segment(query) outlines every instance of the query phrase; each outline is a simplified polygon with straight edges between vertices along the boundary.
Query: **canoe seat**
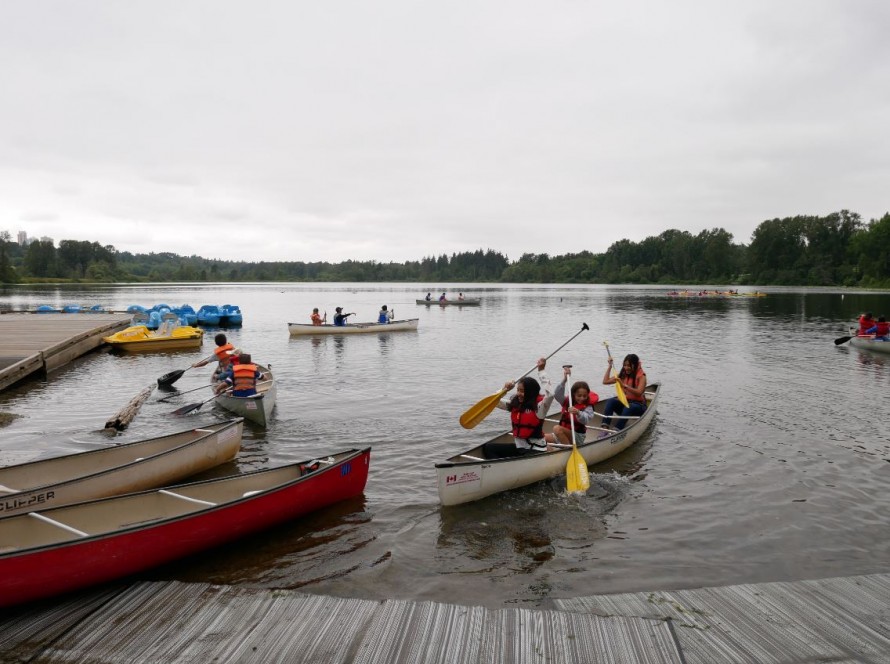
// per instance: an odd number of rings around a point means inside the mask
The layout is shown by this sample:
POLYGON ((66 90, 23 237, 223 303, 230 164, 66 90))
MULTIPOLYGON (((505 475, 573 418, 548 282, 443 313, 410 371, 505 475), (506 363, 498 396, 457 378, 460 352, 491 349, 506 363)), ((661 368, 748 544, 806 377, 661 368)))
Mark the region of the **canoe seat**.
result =
POLYGON ((19 491, 18 490, 10 488, 10 487, 2 485, 0 485, 0 492, 5 493, 16 493, 19 491))
POLYGON ((215 506, 217 503, 202 500, 182 495, 165 489, 160 489, 159 493, 193 503, 206 506, 215 506))
POLYGON ((65 530, 80 537, 86 537, 89 535, 84 532, 60 522, 45 516, 37 512, 29 512, 28 515, 30 517, 51 525, 65 530))
POLYGON ((485 459, 467 454, 460 454, 459 456, 470 459, 476 461, 485 461, 485 459))

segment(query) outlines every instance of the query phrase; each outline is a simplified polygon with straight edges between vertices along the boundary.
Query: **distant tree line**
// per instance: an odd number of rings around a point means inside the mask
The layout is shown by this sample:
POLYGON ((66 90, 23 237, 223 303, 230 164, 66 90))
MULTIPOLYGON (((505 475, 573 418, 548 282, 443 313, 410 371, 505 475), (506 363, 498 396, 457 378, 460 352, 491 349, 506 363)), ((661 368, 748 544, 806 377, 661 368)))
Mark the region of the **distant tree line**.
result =
POLYGON ((252 282, 256 281, 351 282, 456 282, 725 284, 890 287, 890 213, 864 224, 858 214, 843 210, 823 217, 801 216, 763 221, 754 231, 749 245, 733 243, 733 235, 720 227, 693 234, 673 229, 637 242, 621 239, 600 255, 585 251, 556 256, 527 253, 515 261, 492 249, 427 257, 403 263, 370 261, 318 262, 263 262, 226 261, 168 253, 131 254, 96 242, 62 240, 57 248, 49 241, 33 241, 24 248, 11 241, 9 231, 0 232, 0 282, 64 280, 106 282, 136 281, 153 282, 252 282))

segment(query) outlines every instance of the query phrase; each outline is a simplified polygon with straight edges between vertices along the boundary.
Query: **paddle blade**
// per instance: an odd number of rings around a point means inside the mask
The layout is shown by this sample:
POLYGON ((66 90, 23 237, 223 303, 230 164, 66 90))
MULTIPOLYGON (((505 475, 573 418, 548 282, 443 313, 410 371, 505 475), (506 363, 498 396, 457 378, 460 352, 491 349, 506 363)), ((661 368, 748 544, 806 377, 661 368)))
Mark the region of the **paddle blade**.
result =
POLYGON ((184 374, 185 370, 176 370, 166 374, 162 376, 157 379, 158 386, 165 387, 171 385, 175 382, 184 374))
POLYGON ((837 345, 841 345, 849 341, 852 337, 850 336, 844 336, 834 340, 834 344, 837 345))
POLYGON ((488 416, 497 405, 502 397, 508 391, 502 389, 500 392, 493 394, 482 399, 462 414, 460 418, 460 423, 463 428, 472 429, 488 416))
POLYGON ((615 386, 616 390, 616 395, 619 400, 623 405, 625 407, 630 407, 627 399, 622 385, 619 379, 616 378, 615 386))
POLYGON ((195 403, 189 404, 174 411, 170 414, 176 416, 180 416, 188 414, 201 408, 205 402, 199 402, 195 403))
POLYGON ((589 489, 589 476, 586 461, 574 445, 567 464, 566 470, 567 486, 568 493, 585 492, 589 489))

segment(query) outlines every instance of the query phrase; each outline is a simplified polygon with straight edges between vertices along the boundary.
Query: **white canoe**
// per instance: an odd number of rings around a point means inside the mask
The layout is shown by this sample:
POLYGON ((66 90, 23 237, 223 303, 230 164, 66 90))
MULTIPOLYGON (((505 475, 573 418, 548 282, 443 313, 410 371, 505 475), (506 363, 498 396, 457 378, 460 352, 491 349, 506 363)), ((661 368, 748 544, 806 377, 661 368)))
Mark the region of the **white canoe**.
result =
POLYGON ((890 341, 875 339, 871 337, 867 337, 853 336, 850 340, 850 345, 859 348, 884 353, 890 353, 890 341))
POLYGON ((258 369, 265 374, 265 379, 257 383, 257 394, 252 396, 240 397, 227 394, 221 394, 215 398, 216 403, 221 407, 262 427, 267 427, 276 400, 277 390, 271 368, 257 364, 258 369))
MULTIPOLYGON (((571 447, 552 452, 532 453, 514 457, 486 459, 482 444, 436 464, 439 498, 442 505, 456 505, 477 500, 495 494, 527 485, 564 474, 571 451, 571 447)), ((588 428, 586 441, 578 447, 588 466, 602 462, 618 454, 638 441, 655 416, 660 386, 657 382, 647 386, 648 407, 642 416, 632 419, 622 431, 613 431, 603 438, 597 438, 603 431, 600 426, 606 399, 599 401, 594 407, 597 416, 588 428)), ((487 442, 512 444, 512 435, 507 432, 487 442)), ((558 413, 547 417, 545 424, 545 433, 551 431, 554 424, 558 422, 558 413)))
POLYGON ((395 320, 388 323, 379 323, 375 322, 347 324, 343 326, 338 326, 327 324, 317 326, 309 324, 288 323, 289 332, 291 336, 304 335, 330 335, 392 332, 397 331, 412 331, 417 330, 419 319, 407 319, 405 320, 395 320))
POLYGON ((428 301, 424 299, 417 299, 415 304, 430 306, 479 306, 481 302, 481 298, 466 298, 462 300, 450 300, 440 301, 436 299, 428 301))
POLYGON ((231 460, 235 457, 241 445, 243 423, 241 418, 141 441, 46 459, 0 468, 0 517, 70 504, 86 500, 148 489, 178 481, 231 460))

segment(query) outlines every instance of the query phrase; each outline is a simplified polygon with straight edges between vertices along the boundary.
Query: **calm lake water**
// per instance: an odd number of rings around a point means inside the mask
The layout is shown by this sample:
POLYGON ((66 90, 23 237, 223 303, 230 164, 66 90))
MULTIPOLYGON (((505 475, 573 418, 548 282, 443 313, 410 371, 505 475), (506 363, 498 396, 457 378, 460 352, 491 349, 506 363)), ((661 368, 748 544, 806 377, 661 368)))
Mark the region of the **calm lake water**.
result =
MULTIPOLYGON (((547 606, 550 598, 886 572, 890 558, 890 432, 888 400, 890 357, 833 344, 864 309, 890 316, 890 293, 770 289, 766 298, 666 298, 667 287, 353 284, 164 285, 15 288, 0 290, 0 309, 26 310, 40 304, 98 304, 121 311, 131 304, 240 304, 245 326, 229 332, 230 340, 274 368, 280 391, 272 425, 265 432, 246 423, 243 449, 236 462, 213 472, 220 475, 305 459, 346 448, 372 446, 371 472, 364 496, 255 537, 145 574, 142 578, 290 588, 339 596, 443 601, 491 606, 547 606), (473 430, 462 430, 457 419, 471 405, 520 375, 586 324, 591 327, 551 359, 551 377, 566 362, 604 398, 614 393, 600 382, 607 363, 602 341, 609 340, 614 356, 639 353, 650 380, 664 385, 656 421, 637 445, 610 462, 594 467, 587 496, 566 497, 564 477, 462 506, 443 508, 438 504, 434 463, 507 429, 507 414, 497 410, 473 430), (307 322, 313 305, 332 315, 335 305, 357 313, 356 321, 373 320, 382 303, 395 309, 396 319, 420 317, 419 331, 334 338, 289 338, 287 322, 307 322), (414 298, 446 290, 484 298, 481 307, 423 307, 414 298)), ((121 357, 100 349, 43 380, 33 379, 0 393, 0 410, 24 416, 0 431, 0 464, 108 446, 103 423, 157 377, 207 356, 213 348, 212 330, 199 351, 121 357)), ((164 404, 156 391, 118 442, 142 439, 226 417, 208 405, 187 419, 169 416, 175 408, 207 397, 201 390, 164 404)), ((209 370, 188 371, 177 384, 180 391, 208 384, 209 370)))

